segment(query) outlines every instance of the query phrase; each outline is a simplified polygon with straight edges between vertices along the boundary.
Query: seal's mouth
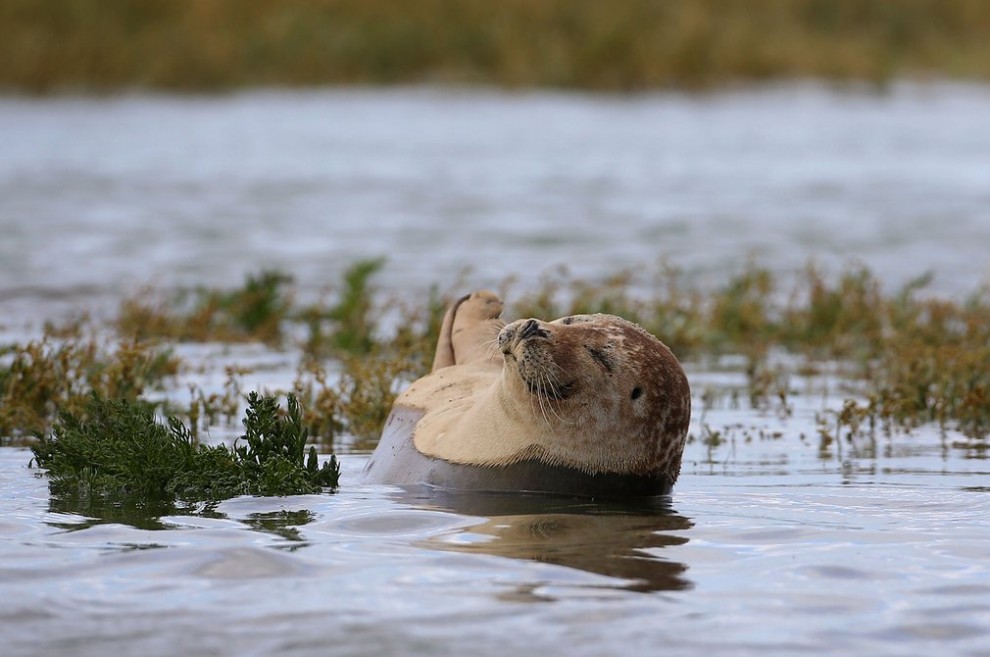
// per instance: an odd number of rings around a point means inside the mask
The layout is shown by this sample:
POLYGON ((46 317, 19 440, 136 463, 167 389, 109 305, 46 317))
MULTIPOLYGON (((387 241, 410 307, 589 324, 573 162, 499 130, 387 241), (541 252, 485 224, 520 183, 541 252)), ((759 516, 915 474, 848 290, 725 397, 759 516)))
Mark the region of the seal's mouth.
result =
POLYGON ((530 394, 548 400, 563 400, 570 396, 575 388, 575 381, 563 382, 559 380, 561 369, 546 350, 544 345, 551 337, 551 333, 535 319, 517 321, 502 329, 498 339, 499 346, 505 358, 506 365, 514 368, 530 394))

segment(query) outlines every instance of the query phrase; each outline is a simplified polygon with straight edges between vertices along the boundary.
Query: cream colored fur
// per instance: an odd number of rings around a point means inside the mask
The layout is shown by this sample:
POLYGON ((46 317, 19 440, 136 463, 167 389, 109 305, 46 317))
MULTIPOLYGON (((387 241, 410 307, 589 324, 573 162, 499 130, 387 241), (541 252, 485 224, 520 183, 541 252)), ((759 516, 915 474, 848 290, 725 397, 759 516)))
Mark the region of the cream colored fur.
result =
POLYGON ((501 354, 496 348, 496 342, 499 331, 505 326, 505 322, 499 319, 503 310, 503 303, 497 295, 487 290, 481 290, 461 298, 448 309, 443 320, 432 371, 458 364, 462 365, 473 362, 490 362, 501 365, 501 354))

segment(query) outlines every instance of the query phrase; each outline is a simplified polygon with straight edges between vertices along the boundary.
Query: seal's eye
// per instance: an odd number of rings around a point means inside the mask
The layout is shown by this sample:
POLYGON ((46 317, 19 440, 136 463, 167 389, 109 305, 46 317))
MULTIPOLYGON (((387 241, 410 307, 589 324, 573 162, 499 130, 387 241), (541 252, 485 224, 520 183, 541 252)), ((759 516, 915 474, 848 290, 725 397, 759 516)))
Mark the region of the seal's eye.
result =
POLYGON ((635 400, 642 396, 642 392, 643 392, 641 388, 637 386, 632 390, 631 397, 632 400, 635 400))
POLYGON ((573 323, 574 319, 573 317, 566 317, 561 320, 562 324, 566 325, 570 325, 573 323))
POLYGON ((588 346, 585 347, 588 352, 607 372, 612 373, 615 367, 615 363, 609 354, 604 350, 588 346))

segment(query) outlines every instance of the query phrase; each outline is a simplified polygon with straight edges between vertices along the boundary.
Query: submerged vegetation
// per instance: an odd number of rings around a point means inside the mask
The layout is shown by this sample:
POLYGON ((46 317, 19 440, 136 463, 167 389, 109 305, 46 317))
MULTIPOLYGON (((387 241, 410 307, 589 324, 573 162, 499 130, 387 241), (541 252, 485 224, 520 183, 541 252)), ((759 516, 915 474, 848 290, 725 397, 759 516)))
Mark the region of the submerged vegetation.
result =
POLYGON ((723 83, 788 78, 883 81, 895 76, 942 76, 990 79, 990 15, 983 0, 639 0, 609 3, 592 0, 501 0, 210 0, 7 0, 0 7, 0 88, 34 91, 135 89, 211 90, 241 87, 438 82, 619 90, 677 87, 700 88, 723 83))
POLYGON ((159 509, 180 502, 215 501, 241 495, 285 495, 317 492, 338 486, 339 468, 334 456, 320 466, 314 446, 307 451, 307 435, 298 401, 289 395, 287 413, 281 413, 276 396, 248 395, 244 434, 231 448, 224 444, 209 446, 198 443, 180 419, 169 417, 166 425, 155 421, 153 406, 145 401, 122 398, 105 399, 92 394, 81 411, 61 411, 51 431, 32 446, 36 465, 48 470, 51 492, 56 496, 73 500, 82 508, 99 506, 101 501, 111 500, 130 505, 159 509))

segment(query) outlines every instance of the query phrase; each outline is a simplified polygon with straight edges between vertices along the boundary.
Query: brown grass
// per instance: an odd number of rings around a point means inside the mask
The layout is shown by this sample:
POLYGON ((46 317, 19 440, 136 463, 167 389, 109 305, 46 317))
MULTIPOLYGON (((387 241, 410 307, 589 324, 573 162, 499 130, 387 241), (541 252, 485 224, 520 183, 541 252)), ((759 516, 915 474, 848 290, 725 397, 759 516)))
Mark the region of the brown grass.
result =
POLYGON ((179 90, 215 90, 260 85, 289 86, 366 83, 377 84, 433 82, 621 90, 673 87, 700 88, 730 82, 807 77, 884 82, 894 76, 942 76, 990 79, 990 12, 983 0, 627 0, 618 3, 589 0, 258 0, 7 0, 0 4, 0 87, 38 92, 65 90, 108 90, 131 87, 179 90))
POLYGON ((153 343, 124 340, 106 343, 79 331, 70 334, 48 331, 42 338, 0 350, 7 362, 0 365, 0 443, 8 439, 39 435, 48 429, 59 412, 76 412, 85 406, 92 393, 108 398, 136 399, 149 390, 160 387, 164 380, 177 374, 179 364, 169 350, 153 343))

